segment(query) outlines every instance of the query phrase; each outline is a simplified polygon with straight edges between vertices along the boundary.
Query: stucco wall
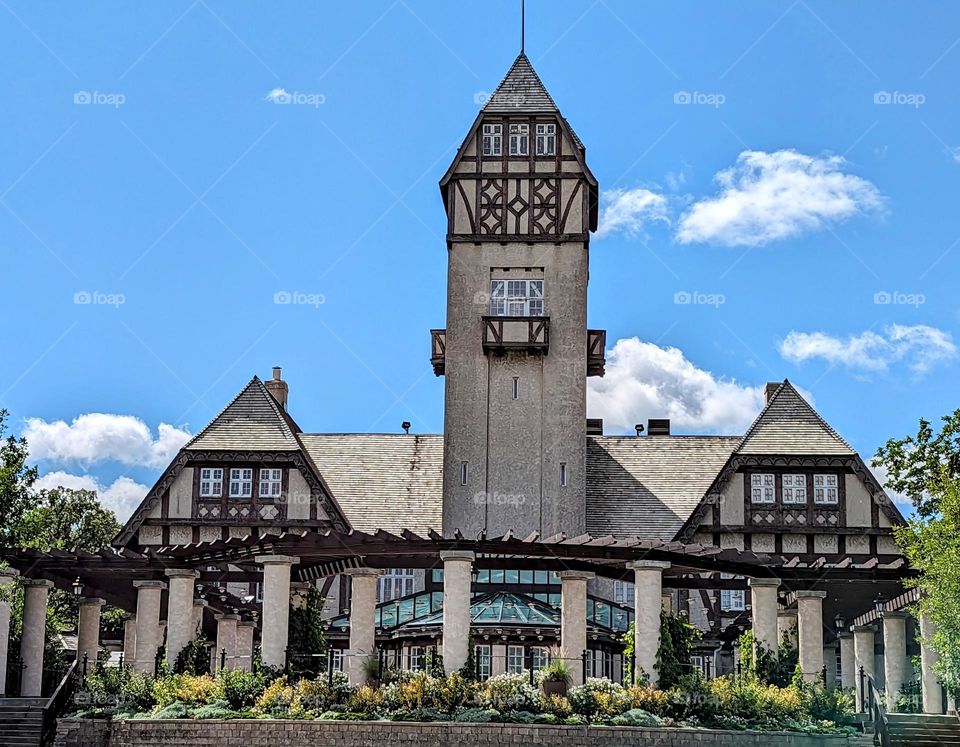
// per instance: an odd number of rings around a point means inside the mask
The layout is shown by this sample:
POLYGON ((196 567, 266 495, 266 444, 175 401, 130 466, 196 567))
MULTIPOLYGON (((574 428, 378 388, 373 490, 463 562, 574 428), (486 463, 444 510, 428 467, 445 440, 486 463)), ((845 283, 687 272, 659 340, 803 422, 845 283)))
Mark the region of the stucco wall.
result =
POLYGON ((556 747, 633 747, 639 743, 662 747, 735 747, 776 744, 780 747, 848 747, 847 736, 814 736, 790 733, 759 733, 680 729, 649 729, 618 727, 580 727, 495 724, 303 721, 127 721, 114 724, 107 742, 103 738, 103 724, 92 721, 60 720, 55 747, 144 747, 165 744, 184 745, 190 747, 219 747, 223 745, 242 745, 246 747, 309 747, 320 744, 330 747, 382 747, 386 745, 407 744, 425 747, 488 747, 493 744, 556 747))

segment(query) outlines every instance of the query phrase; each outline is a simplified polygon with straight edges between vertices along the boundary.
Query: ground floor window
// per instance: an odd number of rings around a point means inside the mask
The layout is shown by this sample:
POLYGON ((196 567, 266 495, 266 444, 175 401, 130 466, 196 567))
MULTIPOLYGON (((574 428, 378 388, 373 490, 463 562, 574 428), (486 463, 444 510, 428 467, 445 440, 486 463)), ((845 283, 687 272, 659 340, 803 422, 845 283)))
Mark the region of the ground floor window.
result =
POLYGON ((331 648, 330 650, 331 664, 333 671, 342 672, 343 670, 343 649, 335 649, 331 648))
POLYGON ((475 658, 477 667, 477 671, 479 679, 484 680, 489 678, 491 674, 491 645, 478 645, 475 649, 475 658))
POLYGON ((507 651, 507 672, 515 674, 520 673, 524 670, 524 650, 523 646, 508 646, 507 651))
POLYGON ((547 666, 549 658, 547 649, 544 647, 533 647, 532 652, 532 668, 536 671, 543 669, 547 666))
POLYGON ((423 647, 417 646, 411 646, 408 651, 408 669, 411 671, 420 671, 423 669, 424 661, 424 651, 423 647))

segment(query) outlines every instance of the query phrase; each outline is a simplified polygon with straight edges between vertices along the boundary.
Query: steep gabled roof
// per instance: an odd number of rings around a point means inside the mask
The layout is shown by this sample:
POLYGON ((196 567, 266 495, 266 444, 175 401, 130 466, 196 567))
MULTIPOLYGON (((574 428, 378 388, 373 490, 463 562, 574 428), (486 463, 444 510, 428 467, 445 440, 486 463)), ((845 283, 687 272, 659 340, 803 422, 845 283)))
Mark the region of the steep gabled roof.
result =
POLYGON ((296 436, 301 431, 298 426, 268 391, 260 378, 255 375, 248 385, 214 419, 211 423, 185 445, 186 450, 216 450, 220 449, 284 451, 299 450, 300 446, 296 436))
POLYGON ((737 454, 806 455, 851 455, 856 453, 839 435, 804 399, 788 380, 784 380, 747 432, 736 450, 737 454))
POLYGON ((668 540, 673 538, 698 504, 740 441, 740 436, 596 436, 587 438, 586 522, 587 532, 595 536, 635 537, 668 540))
POLYGON ((521 52, 482 109, 486 113, 521 113, 559 112, 558 108, 525 54, 521 52))

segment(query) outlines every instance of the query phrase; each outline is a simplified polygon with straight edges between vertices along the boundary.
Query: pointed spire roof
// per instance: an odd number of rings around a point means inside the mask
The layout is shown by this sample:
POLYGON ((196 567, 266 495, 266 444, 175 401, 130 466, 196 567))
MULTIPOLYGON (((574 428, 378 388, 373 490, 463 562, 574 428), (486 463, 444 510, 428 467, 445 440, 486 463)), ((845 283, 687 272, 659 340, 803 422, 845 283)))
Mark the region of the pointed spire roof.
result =
POLYGON ((525 54, 521 52, 482 110, 486 113, 546 112, 559 113, 558 108, 525 54))
POLYGON ((823 418, 817 413, 788 380, 784 381, 771 397, 767 405, 746 433, 735 453, 744 454, 791 455, 850 455, 856 453, 823 418))
POLYGON ((296 436, 301 430, 290 416, 283 410, 258 377, 254 376, 250 382, 209 425, 186 444, 185 450, 264 450, 281 451, 300 450, 300 445, 296 436))

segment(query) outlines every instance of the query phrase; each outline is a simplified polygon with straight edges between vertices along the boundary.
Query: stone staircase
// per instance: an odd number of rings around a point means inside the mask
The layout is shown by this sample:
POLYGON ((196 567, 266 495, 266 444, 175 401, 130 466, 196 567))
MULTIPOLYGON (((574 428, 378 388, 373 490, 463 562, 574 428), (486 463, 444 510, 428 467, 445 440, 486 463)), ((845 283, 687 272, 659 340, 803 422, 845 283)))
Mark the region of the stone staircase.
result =
POLYGON ((47 701, 42 698, 0 698, 0 747, 40 747, 43 727, 43 708, 47 701))
POLYGON ((960 720, 955 716, 946 715, 902 714, 888 714, 888 730, 891 747, 960 747, 960 720))

